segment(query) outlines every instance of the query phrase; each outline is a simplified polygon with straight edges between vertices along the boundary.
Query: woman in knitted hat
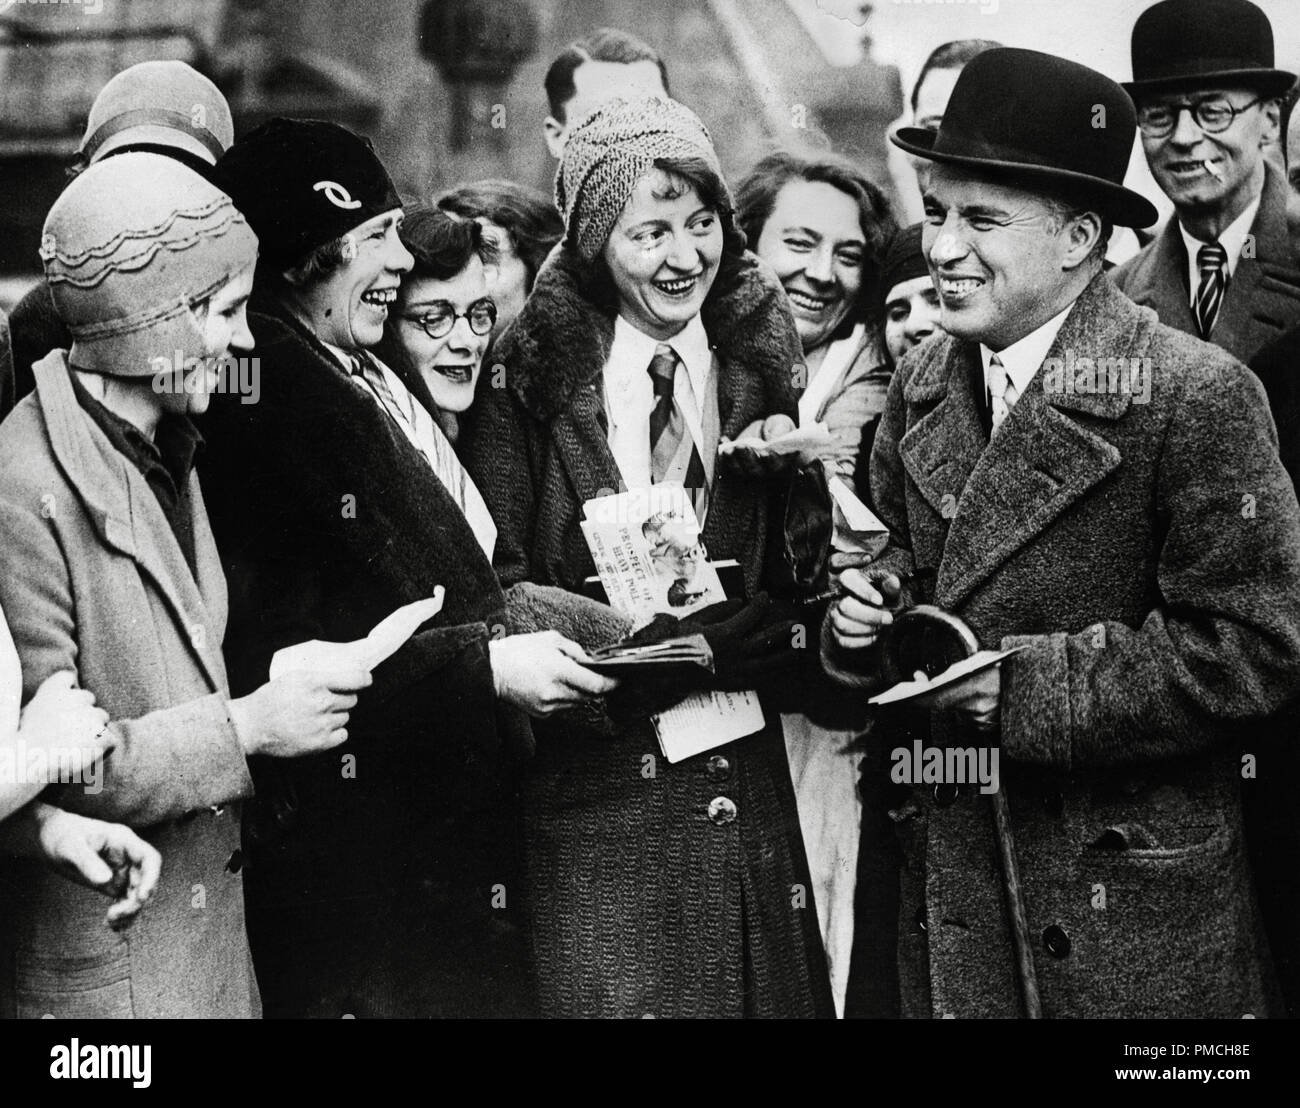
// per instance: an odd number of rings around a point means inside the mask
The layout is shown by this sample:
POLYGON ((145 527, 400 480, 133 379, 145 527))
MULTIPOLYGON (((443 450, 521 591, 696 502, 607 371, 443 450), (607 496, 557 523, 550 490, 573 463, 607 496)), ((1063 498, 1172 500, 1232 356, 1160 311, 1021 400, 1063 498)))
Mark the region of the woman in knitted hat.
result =
MULTIPOLYGON (((712 558, 738 560, 748 594, 758 594, 768 578, 770 506, 783 482, 729 467, 717 450, 722 439, 795 426, 791 373, 803 356, 781 286, 745 247, 711 140, 697 116, 673 101, 650 99, 606 104, 570 132, 555 185, 567 236, 542 269, 524 310, 493 349, 500 387, 484 388, 465 429, 467 461, 500 527, 495 564, 505 584, 529 580, 578 593, 596 569, 579 526, 585 501, 617 491, 673 482, 691 490, 703 523, 701 538, 712 558)), ((749 737, 673 764, 662 758, 646 705, 633 712, 630 699, 617 709, 618 720, 562 717, 540 731, 525 809, 530 926, 544 1013, 568 1016, 814 1016, 833 1012, 785 756, 772 702, 766 702, 767 727, 749 737)), ((764 596, 745 607, 728 601, 732 623, 713 639, 718 672, 732 671, 736 688, 756 688, 761 668, 798 674, 797 635, 764 596)), ((700 612, 676 627, 712 634, 720 629, 700 612)), ((658 706, 683 698, 683 686, 658 706)))
POLYGON ((106 929, 96 895, 17 862, 3 880, 18 893, 6 904, 0 994, 11 1014, 33 1016, 250 1016, 259 1010, 244 929, 238 801, 252 792, 249 755, 288 756, 335 746, 345 738, 348 713, 369 674, 288 675, 232 701, 221 656, 228 594, 192 464, 201 440, 190 416, 203 410, 229 348, 251 346, 244 317, 258 241, 228 197, 171 158, 128 152, 91 167, 64 191, 46 219, 41 253, 56 308, 73 339, 70 350, 55 350, 35 365, 36 393, 0 426, 0 601, 9 618, 28 697, 52 673, 69 670, 109 714, 103 781, 60 786, 51 796, 63 807, 130 824, 162 853, 166 865, 151 910, 126 937, 106 929))
MULTIPOLYGON (((205 426, 210 445, 202 469, 215 531, 231 574, 233 599, 227 654, 236 691, 260 681, 275 651, 303 640, 353 641, 397 608, 446 590, 442 610, 375 672, 375 687, 361 698, 350 741, 339 752, 281 767, 255 767, 258 794, 247 824, 251 940, 266 1011, 275 1016, 504 1016, 531 1011, 525 984, 514 851, 513 766, 532 749, 527 716, 552 713, 608 692, 615 684, 581 666, 582 652, 569 638, 526 622, 507 603, 491 565, 497 527, 439 423, 440 405, 419 368, 406 359, 388 361, 374 354, 414 260, 400 236, 402 202, 368 141, 333 123, 276 119, 240 138, 216 169, 217 177, 258 232, 262 247, 250 323, 264 371, 258 404, 218 396, 205 426)), ((435 383, 449 408, 464 383, 444 374, 435 383)))
POLYGON ((825 423, 835 443, 822 457, 828 473, 851 483, 864 422, 882 410, 888 381, 880 339, 879 282, 883 250, 896 226, 883 193, 852 162, 831 154, 809 155, 779 150, 764 157, 750 171, 737 189, 739 222, 757 256, 772 266, 787 293, 801 339, 806 366, 799 406, 801 424, 825 423))

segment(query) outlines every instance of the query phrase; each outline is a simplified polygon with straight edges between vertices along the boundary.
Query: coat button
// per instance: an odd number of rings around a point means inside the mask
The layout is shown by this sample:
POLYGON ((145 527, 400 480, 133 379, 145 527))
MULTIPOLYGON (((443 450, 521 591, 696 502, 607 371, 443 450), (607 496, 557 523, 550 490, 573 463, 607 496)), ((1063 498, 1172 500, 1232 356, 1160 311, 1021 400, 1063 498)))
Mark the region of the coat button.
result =
POLYGON ((713 755, 708 758, 705 767, 705 771, 708 778, 717 781, 724 780, 730 777, 732 770, 731 761, 724 755, 713 755))
POLYGON ((241 848, 236 848, 230 856, 225 867, 226 871, 232 874, 236 874, 241 870, 243 863, 243 856, 241 848))
POLYGON ((961 794, 961 786, 951 783, 942 783, 934 786, 933 793, 935 803, 938 807, 945 808, 954 803, 961 794))
POLYGON ((1063 929, 1057 925, 1051 925, 1044 930, 1043 939, 1046 950, 1054 957, 1062 959, 1069 955, 1071 948, 1071 941, 1063 929))
POLYGON ((914 925, 920 933, 924 933, 928 930, 927 923, 927 909, 924 902, 917 910, 914 916, 914 925))
POLYGON ((718 826, 729 824, 737 818, 738 812, 737 806, 729 797, 719 796, 710 801, 707 812, 709 819, 718 826))

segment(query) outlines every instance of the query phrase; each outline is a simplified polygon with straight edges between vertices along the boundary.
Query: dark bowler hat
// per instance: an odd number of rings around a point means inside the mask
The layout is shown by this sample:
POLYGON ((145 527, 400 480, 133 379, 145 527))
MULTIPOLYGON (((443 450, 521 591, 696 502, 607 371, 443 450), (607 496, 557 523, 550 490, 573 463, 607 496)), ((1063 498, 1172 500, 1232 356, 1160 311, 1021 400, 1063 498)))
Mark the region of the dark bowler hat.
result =
POLYGON ((895 145, 921 158, 980 170, 1014 185, 1082 202, 1120 226, 1144 227, 1156 222, 1159 213, 1147 199, 1122 185, 1137 129, 1134 105, 1119 85, 1103 75, 1077 63, 1040 52, 1014 48, 995 48, 977 56, 961 70, 937 133, 923 128, 901 127, 891 138, 895 145))
POLYGON ((1136 99, 1144 92, 1212 85, 1242 85, 1270 98, 1282 95, 1295 83, 1295 75, 1274 68, 1274 42, 1271 24, 1263 11, 1248 0, 1163 0, 1144 11, 1135 23, 1131 43, 1133 81, 1122 86, 1136 99))

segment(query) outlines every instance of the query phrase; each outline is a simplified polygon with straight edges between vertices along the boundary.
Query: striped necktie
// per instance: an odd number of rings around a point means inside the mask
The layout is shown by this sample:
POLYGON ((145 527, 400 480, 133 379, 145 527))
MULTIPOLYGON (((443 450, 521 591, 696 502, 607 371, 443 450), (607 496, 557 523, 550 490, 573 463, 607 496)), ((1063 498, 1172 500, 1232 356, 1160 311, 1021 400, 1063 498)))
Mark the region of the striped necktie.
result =
POLYGON ((1014 400, 1013 389, 1010 384, 1007 371, 997 354, 993 354, 990 359, 987 375, 987 386, 989 390, 992 430, 996 431, 1009 412, 1010 405, 1014 400))
POLYGON ((1200 246, 1197 259, 1200 275, 1200 282, 1196 296, 1195 311, 1200 337, 1209 340, 1226 287, 1227 279, 1226 269, 1227 253, 1222 245, 1216 242, 1200 246))
POLYGON ((671 482, 678 483, 688 489, 706 490, 707 480, 701 456, 674 396, 676 375, 686 370, 673 348, 666 344, 660 344, 647 370, 652 378, 655 402, 649 419, 649 436, 651 451, 651 483, 671 482))

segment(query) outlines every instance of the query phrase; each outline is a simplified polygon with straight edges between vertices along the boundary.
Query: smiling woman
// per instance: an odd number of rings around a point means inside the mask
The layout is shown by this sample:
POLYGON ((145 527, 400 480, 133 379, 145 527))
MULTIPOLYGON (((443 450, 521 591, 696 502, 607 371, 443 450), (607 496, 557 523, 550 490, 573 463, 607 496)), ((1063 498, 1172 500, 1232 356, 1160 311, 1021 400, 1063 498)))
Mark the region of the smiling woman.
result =
MULTIPOLYGON (((483 389, 465 429, 465 458, 501 529, 494 564, 507 586, 523 580, 578 593, 596 569, 579 527, 586 501, 614 490, 673 483, 691 489, 701 526, 688 558, 737 559, 750 598, 770 581, 769 524, 788 484, 728 468, 717 446, 771 415, 788 427, 795 408, 790 379, 801 348, 785 299, 770 270, 746 250, 710 138, 695 114, 675 102, 653 98, 609 103, 574 127, 565 146, 556 190, 567 234, 539 274, 531 296, 493 350, 505 387, 483 389)), ((539 727, 537 751, 525 792, 526 899, 543 1013, 558 1016, 814 1016, 833 1012, 814 911, 790 889, 810 886, 777 713, 784 685, 805 679, 789 631, 774 630, 764 596, 739 609, 755 632, 744 667, 763 657, 774 669, 736 688, 763 688, 767 725, 746 738, 674 764, 659 759, 649 703, 622 689, 605 711, 573 712, 539 727)), ((670 583, 686 609, 693 575, 682 560, 670 583)), ((714 654, 719 675, 737 658, 738 646, 718 639, 714 654)), ((668 690, 669 704, 687 692, 668 690)))
POLYGON ((801 423, 825 422, 834 442, 821 458, 828 472, 851 484, 864 427, 882 413, 890 375, 881 343, 880 276, 883 254, 896 225, 883 192, 852 162, 831 154, 811 155, 777 150, 757 162, 738 187, 738 220, 756 254, 774 269, 788 297, 802 343, 805 363, 799 409, 801 423))
POLYGON ((344 642, 363 636, 396 609, 445 590, 443 608, 378 670, 340 754, 256 769, 257 797, 247 825, 249 932, 266 1012, 275 1016, 518 1015, 528 1012, 516 899, 511 773, 532 742, 524 713, 542 714, 608 692, 614 683, 581 667, 577 647, 557 633, 491 635, 515 624, 490 562, 497 528, 437 419, 467 406, 493 314, 486 300, 477 224, 416 212, 407 225, 389 175, 365 140, 334 124, 279 119, 237 141, 216 172, 261 236, 262 255, 250 321, 263 364, 261 397, 254 405, 220 395, 207 418, 209 504, 231 585, 232 611, 226 654, 236 688, 257 681, 279 649, 305 641, 344 642), (495 885, 510 890, 507 904, 485 893, 495 885))

